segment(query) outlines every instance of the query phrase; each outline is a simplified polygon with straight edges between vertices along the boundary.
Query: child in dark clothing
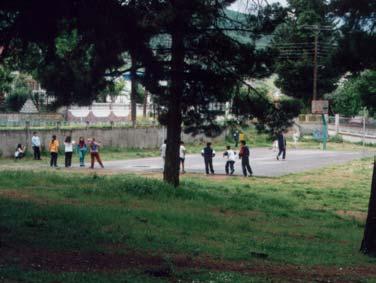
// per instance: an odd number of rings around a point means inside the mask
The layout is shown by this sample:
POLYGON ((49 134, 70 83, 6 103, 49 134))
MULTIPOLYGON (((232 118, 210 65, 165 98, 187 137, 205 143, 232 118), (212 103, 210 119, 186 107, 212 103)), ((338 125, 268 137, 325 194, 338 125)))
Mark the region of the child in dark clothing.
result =
POLYGON ((204 158, 206 174, 209 175, 209 170, 210 168, 210 173, 213 174, 215 173, 213 168, 213 164, 212 162, 215 155, 215 149, 214 151, 211 147, 211 143, 209 141, 204 149, 202 149, 201 154, 204 158))
POLYGON ((243 175, 246 177, 247 177, 247 170, 250 177, 253 175, 253 174, 249 161, 250 152, 248 146, 246 146, 246 142, 245 141, 241 141, 241 148, 239 154, 239 158, 241 158, 242 164, 243 175))

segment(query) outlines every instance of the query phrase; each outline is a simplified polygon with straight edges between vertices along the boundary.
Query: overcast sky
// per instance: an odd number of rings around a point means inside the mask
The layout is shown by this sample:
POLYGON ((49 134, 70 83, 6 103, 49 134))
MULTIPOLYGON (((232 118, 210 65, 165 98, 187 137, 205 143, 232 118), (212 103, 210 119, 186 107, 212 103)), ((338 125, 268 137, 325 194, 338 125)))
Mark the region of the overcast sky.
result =
MULTIPOLYGON (((241 12, 246 12, 247 10, 247 2, 250 1, 250 2, 253 0, 237 0, 230 8, 230 9, 235 10, 241 12)), ((286 5, 287 4, 287 0, 268 0, 269 3, 274 3, 278 2, 282 5, 286 5)))

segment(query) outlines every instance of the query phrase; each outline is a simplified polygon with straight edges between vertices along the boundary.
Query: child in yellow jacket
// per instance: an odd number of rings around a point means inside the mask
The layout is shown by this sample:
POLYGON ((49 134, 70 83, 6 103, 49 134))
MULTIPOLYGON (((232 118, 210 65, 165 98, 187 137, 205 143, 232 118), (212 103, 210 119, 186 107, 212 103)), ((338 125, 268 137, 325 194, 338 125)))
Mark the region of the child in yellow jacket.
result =
POLYGON ((51 155, 50 164, 51 167, 57 167, 57 162, 59 146, 59 142, 56 138, 56 135, 54 135, 53 134, 52 139, 49 144, 49 150, 51 155))

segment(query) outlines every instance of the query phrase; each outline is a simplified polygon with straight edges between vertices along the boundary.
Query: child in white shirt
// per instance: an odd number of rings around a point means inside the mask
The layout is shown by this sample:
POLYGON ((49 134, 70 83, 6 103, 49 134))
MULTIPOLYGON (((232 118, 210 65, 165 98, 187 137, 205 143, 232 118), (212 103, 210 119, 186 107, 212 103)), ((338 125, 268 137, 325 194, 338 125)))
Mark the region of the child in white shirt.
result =
POLYGON ((232 150, 230 146, 227 146, 227 148, 223 155, 225 157, 227 157, 227 161, 225 167, 226 175, 233 175, 234 171, 234 166, 236 158, 236 152, 233 150, 232 150), (231 173, 230 171, 231 169, 231 173))

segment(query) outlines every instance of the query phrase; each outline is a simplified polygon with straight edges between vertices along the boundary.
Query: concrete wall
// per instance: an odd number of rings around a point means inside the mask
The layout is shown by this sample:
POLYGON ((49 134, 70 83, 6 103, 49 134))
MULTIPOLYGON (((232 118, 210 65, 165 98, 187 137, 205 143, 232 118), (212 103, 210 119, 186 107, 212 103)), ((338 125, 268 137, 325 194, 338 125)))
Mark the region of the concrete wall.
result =
MULTIPOLYGON (((73 140, 77 141, 81 135, 86 138, 95 137, 97 141, 101 141, 104 147, 137 148, 159 148, 166 136, 166 129, 159 127, 149 127, 147 128, 118 128, 110 129, 90 128, 86 129, 60 130, 39 130, 37 131, 44 147, 47 148, 52 135, 55 134, 60 142, 62 144, 66 136, 71 135, 73 140)), ((17 144, 20 143, 27 146, 27 149, 31 151, 31 138, 33 134, 33 130, 0 130, 0 149, 3 156, 13 156, 17 144)), ((213 141, 201 135, 194 137, 183 134, 181 139, 186 143, 213 141)), ((217 137, 214 141, 220 140, 224 140, 225 134, 224 132, 221 136, 217 137)))

